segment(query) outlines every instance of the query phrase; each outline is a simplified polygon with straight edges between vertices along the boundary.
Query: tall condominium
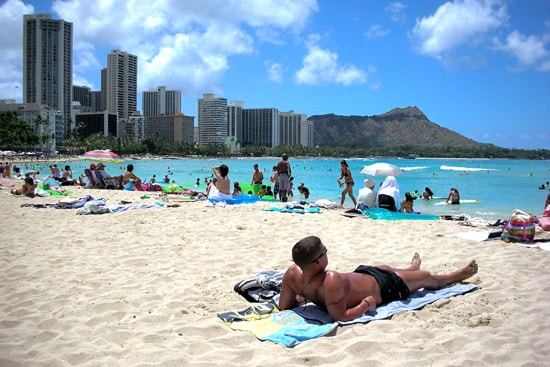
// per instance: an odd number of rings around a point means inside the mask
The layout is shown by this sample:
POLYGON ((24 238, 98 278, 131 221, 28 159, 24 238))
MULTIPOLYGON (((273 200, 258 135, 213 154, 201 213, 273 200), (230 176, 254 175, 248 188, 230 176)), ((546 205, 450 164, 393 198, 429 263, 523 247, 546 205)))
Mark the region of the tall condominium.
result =
MULTIPOLYGON (((71 117, 72 97, 72 65, 73 23, 62 20, 53 20, 51 14, 28 14, 24 16, 23 43, 23 103, 38 103, 62 112, 65 121, 57 121, 64 126, 64 133, 68 133, 69 127, 65 122, 71 117)), ((56 137, 57 145, 64 140, 62 136, 56 137)))
POLYGON ((160 86, 155 89, 151 89, 143 92, 142 98, 143 116, 148 117, 152 116, 171 115, 175 115, 181 113, 181 90, 167 90, 165 86, 160 86))
POLYGON ((74 85, 73 88, 73 101, 78 102, 79 102, 81 106, 87 107, 91 107, 91 90, 89 87, 83 86, 78 86, 74 85))
POLYGON ((241 140, 242 146, 250 145, 254 145, 271 147, 275 147, 279 145, 279 123, 278 110, 275 108, 259 108, 255 109, 243 109, 242 120, 242 133, 241 140))
POLYGON ((312 127, 312 123, 307 121, 306 114, 295 114, 294 111, 285 112, 279 111, 279 141, 280 145, 287 145, 292 146, 297 145, 308 146, 312 146, 311 136, 308 132, 312 127))
POLYGON ((228 109, 228 136, 234 138, 235 142, 240 144, 242 140, 242 119, 243 115, 242 113, 244 106, 244 102, 240 101, 235 101, 231 100, 228 109))
POLYGON ((118 50, 112 50, 107 57, 106 88, 106 106, 109 113, 116 113, 120 119, 128 120, 131 115, 137 110, 137 56, 118 50))
POLYGON ((216 98, 214 94, 203 94, 203 98, 198 98, 198 113, 199 145, 205 145, 211 143, 217 143, 224 144, 228 136, 228 116, 227 99, 223 98, 216 98))

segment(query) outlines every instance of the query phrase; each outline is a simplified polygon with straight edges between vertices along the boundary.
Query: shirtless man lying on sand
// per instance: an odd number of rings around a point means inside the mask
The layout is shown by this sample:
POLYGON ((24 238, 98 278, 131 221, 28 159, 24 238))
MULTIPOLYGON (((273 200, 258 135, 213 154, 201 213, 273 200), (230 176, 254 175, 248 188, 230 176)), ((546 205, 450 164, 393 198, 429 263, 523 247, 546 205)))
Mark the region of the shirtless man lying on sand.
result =
POLYGON ((476 274, 478 270, 478 265, 474 259, 467 265, 447 275, 434 275, 427 271, 420 269, 421 260, 419 255, 415 252, 410 266, 405 269, 398 269, 385 265, 373 267, 361 265, 353 273, 341 273, 325 269, 328 263, 327 250, 318 237, 312 236, 303 239, 294 245, 292 252, 294 264, 287 270, 283 278, 282 289, 279 303, 280 309, 291 309, 305 302, 310 301, 325 308, 333 321, 350 321, 376 309, 377 305, 408 298, 409 294, 421 288, 432 290, 439 289, 453 283, 462 281, 476 274))

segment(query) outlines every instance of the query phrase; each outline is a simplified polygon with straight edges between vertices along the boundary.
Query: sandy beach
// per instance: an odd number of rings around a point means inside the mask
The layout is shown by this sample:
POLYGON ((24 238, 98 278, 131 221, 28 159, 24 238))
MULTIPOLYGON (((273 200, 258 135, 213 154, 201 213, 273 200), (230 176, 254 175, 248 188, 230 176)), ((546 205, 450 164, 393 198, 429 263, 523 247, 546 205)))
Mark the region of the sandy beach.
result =
MULTIPOLYGON (((54 204, 60 197, 15 197, 5 185, 0 192, 0 218, 2 225, 0 251, 0 366, 209 366, 213 365, 238 366, 406 366, 543 366, 550 354, 550 273, 548 266, 550 252, 497 241, 481 242, 448 236, 467 232, 492 230, 485 226, 461 226, 455 221, 388 221, 344 217, 341 210, 323 210, 319 213, 298 214, 262 211, 262 207, 283 206, 279 203, 262 202, 222 207, 207 207, 204 202, 180 202, 178 207, 167 206, 99 215, 77 215, 77 209, 38 208, 21 204, 54 204), (291 263, 291 249, 294 243, 308 235, 319 235, 328 249, 329 269, 351 271, 360 264, 408 266, 414 253, 420 252, 423 267, 436 273, 450 272, 474 259, 479 262, 479 273, 467 281, 481 287, 474 292, 430 304, 422 309, 398 314, 387 320, 340 327, 331 335, 307 341, 293 348, 258 340, 250 333, 230 330, 216 315, 221 312, 243 309, 251 305, 233 290, 235 283, 268 269, 286 269, 291 263)), ((86 195, 107 199, 108 203, 153 203, 160 199, 153 193, 143 200, 141 192, 99 190, 71 187, 75 199, 86 195)), ((2 183, 20 184, 20 180, 0 179, 2 183)))

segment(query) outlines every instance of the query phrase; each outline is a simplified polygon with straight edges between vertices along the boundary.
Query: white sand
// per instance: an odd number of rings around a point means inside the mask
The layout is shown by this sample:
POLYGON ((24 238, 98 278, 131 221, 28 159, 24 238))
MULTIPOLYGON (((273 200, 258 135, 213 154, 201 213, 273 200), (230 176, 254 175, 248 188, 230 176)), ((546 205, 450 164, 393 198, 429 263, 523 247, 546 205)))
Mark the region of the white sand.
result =
MULTIPOLYGON (((2 226, 0 245, 0 366, 124 366, 147 365, 174 366, 195 365, 286 366, 393 366, 414 365, 446 366, 545 365, 550 354, 550 272, 547 267, 550 252, 497 241, 475 242, 446 235, 489 228, 462 227, 451 221, 382 221, 344 217, 339 210, 324 210, 319 214, 289 214, 259 210, 265 203, 209 208, 202 202, 182 203, 176 208, 165 207, 100 215, 76 215, 77 210, 37 209, 20 204, 56 203, 57 197, 27 199, 13 196, 5 189, 0 191, 0 219, 2 226), (449 272, 475 258, 481 267, 479 273, 469 280, 482 288, 466 295, 436 302, 420 310, 395 315, 392 319, 338 328, 335 335, 309 340, 291 349, 269 342, 261 342, 247 332, 233 331, 215 316, 220 312, 243 309, 251 305, 233 290, 234 284, 267 269, 286 269, 291 263, 291 246, 306 235, 318 235, 329 249, 329 268, 349 272, 359 263, 407 266, 416 250, 422 255, 422 267, 435 272, 449 272)), ((154 202, 157 198, 140 199, 140 192, 74 189, 74 198, 89 194, 96 198, 104 197, 114 204, 125 200, 135 203, 154 202)))

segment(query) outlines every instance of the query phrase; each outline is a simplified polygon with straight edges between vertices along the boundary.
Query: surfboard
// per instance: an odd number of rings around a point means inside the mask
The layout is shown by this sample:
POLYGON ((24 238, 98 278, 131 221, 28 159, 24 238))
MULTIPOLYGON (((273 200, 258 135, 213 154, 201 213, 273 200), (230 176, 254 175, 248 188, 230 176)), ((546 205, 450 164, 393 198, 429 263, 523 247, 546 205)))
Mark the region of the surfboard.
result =
MULTIPOLYGON (((460 200, 460 204, 454 204, 456 205, 465 204, 476 203, 480 201, 480 198, 476 199, 462 199, 460 200)), ((448 202, 442 201, 444 202, 438 202, 433 205, 436 205, 438 206, 443 205, 453 205, 450 201, 448 202)))

